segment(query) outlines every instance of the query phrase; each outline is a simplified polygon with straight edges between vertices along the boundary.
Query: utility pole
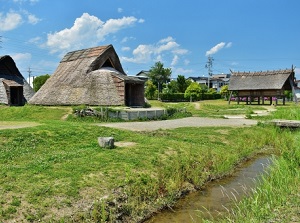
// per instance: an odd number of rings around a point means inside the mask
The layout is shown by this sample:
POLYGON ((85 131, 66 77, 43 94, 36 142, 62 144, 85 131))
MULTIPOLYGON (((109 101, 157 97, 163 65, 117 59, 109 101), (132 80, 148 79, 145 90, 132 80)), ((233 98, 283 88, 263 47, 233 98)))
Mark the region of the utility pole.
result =
POLYGON ((212 75, 212 71, 213 61, 214 61, 213 57, 209 55, 208 58, 208 60, 205 66, 206 69, 207 67, 208 71, 208 90, 210 87, 210 78, 212 75))
POLYGON ((28 70, 29 82, 30 87, 31 85, 30 86, 31 79, 31 74, 32 72, 29 66, 28 70))

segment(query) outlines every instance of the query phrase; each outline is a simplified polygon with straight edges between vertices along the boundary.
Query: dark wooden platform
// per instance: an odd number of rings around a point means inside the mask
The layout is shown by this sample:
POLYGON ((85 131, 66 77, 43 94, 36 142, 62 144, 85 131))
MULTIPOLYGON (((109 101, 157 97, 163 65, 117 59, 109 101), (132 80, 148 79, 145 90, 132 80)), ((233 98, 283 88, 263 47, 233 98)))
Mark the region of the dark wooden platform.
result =
POLYGON ((270 122, 276 126, 280 127, 293 128, 300 128, 300 121, 298 120, 273 120, 270 122))

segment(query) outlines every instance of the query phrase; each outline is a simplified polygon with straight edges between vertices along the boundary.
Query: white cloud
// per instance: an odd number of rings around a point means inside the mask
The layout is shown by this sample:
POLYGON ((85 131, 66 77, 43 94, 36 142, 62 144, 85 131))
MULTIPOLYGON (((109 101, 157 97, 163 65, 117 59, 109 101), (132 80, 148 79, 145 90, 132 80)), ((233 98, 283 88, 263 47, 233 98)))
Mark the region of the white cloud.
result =
POLYGON ((130 51, 131 48, 129 47, 122 47, 122 49, 120 50, 125 51, 130 51))
POLYGON ((46 45, 50 50, 51 53, 59 52, 63 54, 67 51, 97 45, 99 42, 104 41, 107 36, 111 34, 116 33, 120 30, 133 26, 139 20, 134 17, 124 17, 120 19, 110 19, 105 22, 101 20, 95 16, 90 15, 87 13, 83 13, 83 15, 75 20, 74 25, 70 28, 66 28, 60 31, 53 33, 49 33, 47 36, 47 40, 46 45))
POLYGON ((12 57, 14 60, 15 61, 19 61, 30 60, 31 58, 31 54, 29 53, 15 53, 17 54, 13 54, 12 57))
POLYGON ((133 50, 132 55, 133 53, 133 57, 129 58, 130 57, 124 57, 121 59, 128 62, 139 63, 147 63, 153 61, 153 60, 158 61, 163 61, 165 57, 170 58, 174 61, 172 62, 177 63, 176 58, 179 58, 178 54, 179 55, 187 54, 188 50, 180 48, 180 46, 172 37, 168 37, 166 38, 158 41, 157 43, 153 44, 146 45, 142 44, 137 47, 137 48, 133 50))
POLYGON ((130 16, 131 17, 124 17, 120 19, 110 19, 104 23, 103 22, 103 26, 100 29, 99 28, 97 33, 98 37, 103 38, 107 35, 113 33, 115 33, 124 28, 126 28, 132 26, 138 20, 134 17, 130 16))
POLYGON ((118 8, 117 10, 119 13, 123 12, 123 9, 122 8, 118 8))
POLYGON ((167 51, 174 50, 179 47, 179 44, 175 43, 177 42, 171 41, 163 45, 161 45, 156 49, 157 53, 162 53, 163 51, 167 51))
POLYGON ((29 23, 34 25, 38 23, 38 22, 42 20, 38 18, 34 15, 30 14, 28 16, 28 21, 29 23))
POLYGON ((125 43, 131 40, 135 40, 135 38, 133 37, 124 37, 121 41, 121 43, 125 43))
POLYGON ((225 47, 228 48, 230 48, 232 46, 232 42, 228 42, 230 43, 227 43, 225 47))
POLYGON ((232 46, 232 42, 227 43, 227 44, 224 42, 220 42, 222 43, 219 43, 210 49, 211 50, 206 51, 206 56, 212 55, 216 53, 225 47, 226 48, 230 48, 232 46))
POLYGON ((174 55, 173 59, 171 63, 171 66, 175 66, 178 62, 179 58, 178 55, 174 55))
POLYGON ((175 41, 173 37, 169 36, 169 37, 163 39, 158 42, 159 43, 166 43, 170 42, 175 41))
POLYGON ((30 39, 29 38, 28 43, 30 43, 39 44, 41 40, 41 37, 35 37, 30 39))
POLYGON ((133 58, 122 57, 123 60, 128 62, 141 63, 145 63, 151 61, 151 57, 154 53, 154 49, 153 46, 149 45, 140 45, 135 49, 133 51, 133 58))
POLYGON ((5 15, 2 13, 0 13, 0 31, 9 31, 14 29, 21 25, 23 21, 22 20, 22 16, 18 13, 12 11, 5 14, 5 15))
POLYGON ((11 54, 11 56, 15 62, 18 68, 23 75, 24 75, 24 72, 26 72, 30 64, 30 63, 32 56, 30 53, 14 53, 16 54, 11 54))

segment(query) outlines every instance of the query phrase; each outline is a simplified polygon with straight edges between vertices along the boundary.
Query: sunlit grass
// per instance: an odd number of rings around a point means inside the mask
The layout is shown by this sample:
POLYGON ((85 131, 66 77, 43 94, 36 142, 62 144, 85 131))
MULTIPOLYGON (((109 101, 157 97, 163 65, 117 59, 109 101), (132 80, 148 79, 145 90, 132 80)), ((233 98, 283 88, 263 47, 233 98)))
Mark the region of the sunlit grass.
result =
MULTIPOLYGON (((198 188, 202 186, 207 180, 221 177, 231 172, 236 164, 242 160, 257 153, 273 153, 280 154, 293 148, 290 143, 293 135, 283 134, 275 128, 263 125, 246 128, 215 127, 207 128, 182 128, 171 130, 161 130, 140 133, 95 126, 84 120, 80 122, 73 122, 62 120, 63 116, 70 113, 70 107, 44 107, 38 106, 8 107, 0 106, 1 116, 0 120, 4 123, 17 124, 22 121, 31 122, 41 122, 41 125, 29 128, 0 130, 0 222, 17 220, 32 221, 62 221, 100 222, 106 220, 114 221, 118 214, 123 213, 122 217, 134 221, 139 221, 146 215, 166 205, 171 205, 188 186, 198 188), (101 136, 113 136, 116 142, 135 142, 134 146, 126 147, 121 146, 111 150, 101 149, 96 139, 101 136)), ((163 103, 156 101, 150 101, 151 106, 185 108, 196 116, 214 117, 218 113, 225 114, 231 110, 238 113, 249 113, 257 107, 252 107, 233 105, 228 106, 224 100, 200 102, 198 107, 193 103, 163 103)))

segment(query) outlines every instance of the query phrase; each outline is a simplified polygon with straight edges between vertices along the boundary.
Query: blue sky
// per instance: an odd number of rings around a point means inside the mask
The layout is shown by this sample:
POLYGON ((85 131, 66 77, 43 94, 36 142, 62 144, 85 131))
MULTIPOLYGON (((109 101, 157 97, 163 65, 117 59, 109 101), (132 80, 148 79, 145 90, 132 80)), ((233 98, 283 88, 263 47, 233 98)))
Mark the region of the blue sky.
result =
POLYGON ((107 1, 97 0, 0 0, 0 55, 11 55, 19 68, 24 77, 28 77, 28 68, 32 69, 32 75, 36 76, 53 73, 57 67, 61 59, 67 52, 96 46, 112 44, 116 51, 127 74, 134 75, 143 70, 149 70, 157 61, 161 61, 166 68, 172 68, 172 78, 182 74, 187 77, 207 76, 208 71, 205 67, 208 55, 214 58, 212 70, 213 74, 228 73, 232 71, 254 71, 284 69, 296 66, 296 78, 300 80, 300 0, 189 0, 185 1, 161 0, 142 1, 138 0, 111 0, 107 1))

